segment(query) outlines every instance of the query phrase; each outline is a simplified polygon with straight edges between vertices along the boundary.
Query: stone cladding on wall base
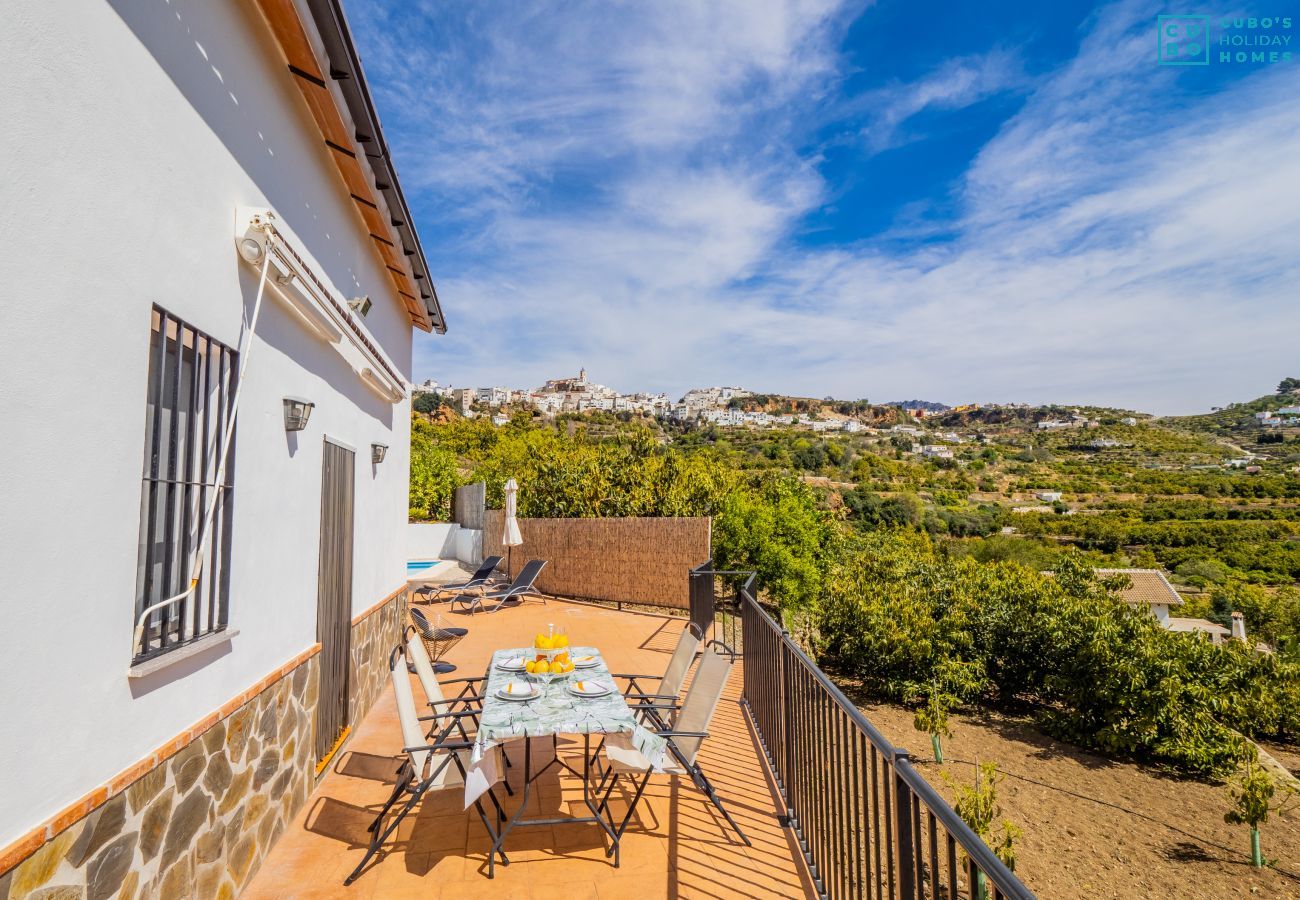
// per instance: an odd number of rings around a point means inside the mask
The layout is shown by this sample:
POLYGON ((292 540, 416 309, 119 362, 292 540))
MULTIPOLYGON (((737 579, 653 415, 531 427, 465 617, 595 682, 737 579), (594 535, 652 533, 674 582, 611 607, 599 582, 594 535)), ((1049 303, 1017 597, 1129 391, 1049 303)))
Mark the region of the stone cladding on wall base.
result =
POLYGON ((388 656, 396 644, 400 642, 406 618, 407 592, 405 587, 354 618, 352 622, 351 651, 349 682, 349 718, 352 723, 360 723, 388 682, 388 656))
MULTIPOLYGON (((175 738, 0 851, 0 900, 65 900, 233 898, 247 885, 274 843, 315 787, 314 732, 320 685, 320 644, 313 645, 175 738)), ((386 656, 399 639, 405 614, 405 591, 402 587, 353 620, 350 694, 352 723, 360 722, 387 681, 386 656)))

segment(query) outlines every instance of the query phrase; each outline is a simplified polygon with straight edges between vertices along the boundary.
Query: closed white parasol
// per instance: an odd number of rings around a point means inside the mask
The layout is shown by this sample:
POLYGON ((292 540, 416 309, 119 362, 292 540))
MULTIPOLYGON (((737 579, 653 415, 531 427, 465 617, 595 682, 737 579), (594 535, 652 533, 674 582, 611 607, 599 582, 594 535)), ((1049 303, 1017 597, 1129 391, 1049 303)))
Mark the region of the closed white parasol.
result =
POLYGON ((504 531, 502 542, 507 549, 508 556, 507 565, 507 572, 513 578, 512 561, 512 547, 521 545, 523 541, 517 519, 517 497, 518 485, 514 479, 510 478, 504 487, 505 495, 505 514, 504 531))

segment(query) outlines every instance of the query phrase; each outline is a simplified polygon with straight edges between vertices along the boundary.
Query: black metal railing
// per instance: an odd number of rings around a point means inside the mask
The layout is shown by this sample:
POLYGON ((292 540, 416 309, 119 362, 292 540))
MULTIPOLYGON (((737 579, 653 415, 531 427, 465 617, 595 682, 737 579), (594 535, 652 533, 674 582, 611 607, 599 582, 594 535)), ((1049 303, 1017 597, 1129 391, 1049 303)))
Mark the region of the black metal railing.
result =
POLYGON ((688 584, 690 622, 700 630, 700 634, 707 636, 709 628, 713 625, 715 612, 714 579, 711 560, 690 570, 688 584))
MULTIPOLYGON (((1033 895, 912 766, 907 751, 894 747, 842 693, 757 600, 752 577, 736 589, 744 659, 743 704, 758 735, 785 806, 784 821, 794 830, 820 895, 826 898, 873 898, 877 900, 1012 900, 1033 900, 1033 895)), ((695 585, 706 581, 707 564, 692 571, 692 621, 704 620, 705 593, 695 585)))
POLYGON ((757 573, 750 570, 714 570, 711 560, 691 570, 689 574, 690 619, 705 635, 722 641, 738 655, 743 655, 743 636, 741 625, 742 594, 755 594, 754 587, 757 573), (720 590, 719 575, 724 579, 720 590), (708 630, 711 625, 713 629, 712 636, 708 630))

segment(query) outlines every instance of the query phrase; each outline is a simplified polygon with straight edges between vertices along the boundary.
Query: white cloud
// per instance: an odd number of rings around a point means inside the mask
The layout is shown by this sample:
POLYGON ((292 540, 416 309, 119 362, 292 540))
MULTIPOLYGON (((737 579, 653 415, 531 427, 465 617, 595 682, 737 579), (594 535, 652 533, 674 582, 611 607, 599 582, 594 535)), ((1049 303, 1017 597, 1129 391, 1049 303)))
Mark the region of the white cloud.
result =
POLYGON ((406 159, 418 159, 416 170, 403 175, 462 201, 480 192, 506 202, 491 208, 512 212, 549 179, 583 174, 614 159, 633 168, 646 158, 704 151, 727 155, 729 142, 757 116, 774 109, 830 71, 834 53, 824 37, 838 5, 837 0, 732 0, 710 3, 611 4, 594 0, 586 3, 515 3, 495 6, 422 3, 423 19, 438 22, 447 37, 438 41, 420 40, 390 18, 362 21, 364 43, 376 50, 365 58, 387 109, 399 110, 406 159))
POLYGON ((1198 75, 1155 67, 1148 6, 1118 3, 1089 21, 1077 58, 1029 81, 1010 51, 966 58, 862 100, 880 147, 904 140, 916 112, 960 107, 1010 87, 1026 93, 1025 104, 986 145, 954 189, 960 205, 941 242, 900 231, 854 245, 811 247, 798 240, 799 222, 828 196, 808 134, 815 107, 836 90, 840 63, 835 51, 845 13, 824 4, 772 3, 761 13, 750 3, 524 8, 488 23, 496 7, 470 6, 444 46, 415 46, 399 32, 385 45, 370 22, 362 45, 383 47, 379 67, 367 57, 406 182, 419 183, 425 235, 450 323, 448 336, 417 342, 417 376, 456 382, 528 386, 585 365, 595 378, 623 389, 681 390, 703 383, 739 383, 762 390, 849 397, 1098 402, 1169 412, 1199 409, 1264 393, 1295 364, 1300 305, 1300 68, 1280 65, 1254 72, 1218 92, 1186 100, 1174 81, 1198 75))
POLYGON ((1016 54, 998 48, 984 55, 950 59, 920 80, 910 83, 893 82, 858 99, 848 106, 864 109, 870 121, 863 131, 868 147, 876 153, 902 145, 917 137, 906 132, 905 124, 914 117, 928 110, 942 111, 960 109, 1005 91, 1022 87, 1027 83, 1016 54))

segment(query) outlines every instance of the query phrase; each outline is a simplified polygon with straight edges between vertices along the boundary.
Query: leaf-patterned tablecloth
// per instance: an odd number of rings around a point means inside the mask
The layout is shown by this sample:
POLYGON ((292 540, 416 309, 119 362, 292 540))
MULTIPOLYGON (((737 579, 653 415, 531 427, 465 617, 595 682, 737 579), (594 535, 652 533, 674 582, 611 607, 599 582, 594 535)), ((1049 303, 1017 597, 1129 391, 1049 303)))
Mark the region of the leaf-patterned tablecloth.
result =
POLYGON ((586 734, 627 735, 633 747, 656 769, 662 765, 667 745, 666 740, 640 725, 598 650, 591 647, 571 647, 571 659, 591 654, 597 658, 597 665, 586 669, 576 669, 567 676, 547 683, 520 673, 510 673, 498 668, 498 663, 513 658, 532 659, 535 651, 529 648, 499 650, 493 655, 482 694, 483 705, 472 755, 471 777, 466 781, 466 807, 496 780, 494 755, 488 751, 503 742, 524 737, 542 737, 557 734, 586 734), (541 697, 531 701, 502 700, 496 691, 511 680, 537 682, 542 690, 541 697), (612 691, 602 697, 579 697, 568 691, 569 684, 578 681, 594 681, 610 686, 612 691))

